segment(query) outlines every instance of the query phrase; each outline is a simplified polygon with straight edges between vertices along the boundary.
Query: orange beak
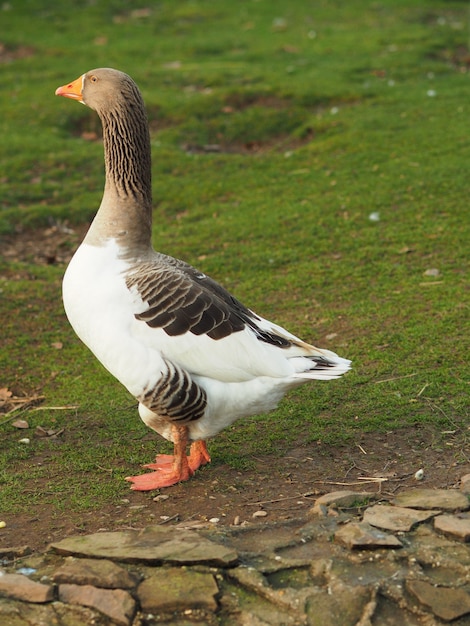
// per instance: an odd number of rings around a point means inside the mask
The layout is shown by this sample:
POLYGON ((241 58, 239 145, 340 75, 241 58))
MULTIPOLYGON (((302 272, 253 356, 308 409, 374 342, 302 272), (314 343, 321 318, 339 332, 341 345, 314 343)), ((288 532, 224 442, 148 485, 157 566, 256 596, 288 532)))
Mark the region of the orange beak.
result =
POLYGON ((83 103, 82 91, 83 81, 83 77, 81 76, 74 81, 66 85, 57 88, 54 95, 58 95, 77 100, 83 103))

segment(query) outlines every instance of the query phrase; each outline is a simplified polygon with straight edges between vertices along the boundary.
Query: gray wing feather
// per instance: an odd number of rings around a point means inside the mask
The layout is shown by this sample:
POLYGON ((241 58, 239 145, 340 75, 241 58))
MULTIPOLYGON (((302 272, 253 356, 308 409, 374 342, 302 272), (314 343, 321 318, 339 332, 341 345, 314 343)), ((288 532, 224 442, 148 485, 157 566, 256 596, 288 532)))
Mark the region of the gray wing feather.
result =
POLYGON ((157 255, 155 260, 143 263, 129 272, 126 281, 128 288, 135 288, 148 307, 145 311, 135 314, 136 319, 143 321, 153 328, 162 328, 170 337, 190 332, 196 335, 206 334, 213 339, 220 339, 236 332, 240 332, 247 326, 253 331, 259 340, 286 348, 292 343, 284 338, 261 329, 256 323, 259 318, 219 284, 189 265, 165 255, 157 255))

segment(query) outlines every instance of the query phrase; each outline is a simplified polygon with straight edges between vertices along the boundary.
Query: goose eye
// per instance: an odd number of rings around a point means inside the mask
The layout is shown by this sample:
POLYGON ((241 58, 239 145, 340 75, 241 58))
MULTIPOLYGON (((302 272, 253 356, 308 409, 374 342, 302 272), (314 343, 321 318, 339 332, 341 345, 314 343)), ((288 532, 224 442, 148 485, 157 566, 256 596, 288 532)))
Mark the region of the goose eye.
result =
POLYGON ((93 76, 90 77, 90 80, 92 83, 96 83, 98 79, 97 78, 97 77, 93 75, 93 76))

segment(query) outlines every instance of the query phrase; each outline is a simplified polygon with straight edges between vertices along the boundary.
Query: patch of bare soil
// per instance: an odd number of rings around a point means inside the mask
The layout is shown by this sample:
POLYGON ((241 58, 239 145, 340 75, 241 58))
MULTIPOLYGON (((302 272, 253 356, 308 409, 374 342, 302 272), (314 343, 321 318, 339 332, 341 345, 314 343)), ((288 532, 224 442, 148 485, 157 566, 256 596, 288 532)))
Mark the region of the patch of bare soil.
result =
MULTIPOLYGON (((153 524, 179 524, 199 526, 211 523, 219 525, 258 524, 299 518, 312 506, 316 497, 327 492, 346 489, 379 492, 386 501, 402 489, 417 486, 432 488, 452 488, 457 486, 461 477, 470 472, 470 461, 465 441, 452 432, 440 433, 424 428, 410 427, 388 433, 362 433, 347 446, 333 446, 323 443, 306 444, 301 440, 281 457, 266 456, 254 458, 252 469, 243 472, 219 463, 215 457, 211 464, 198 471, 190 481, 150 493, 125 491, 123 498, 111 504, 99 504, 95 511, 80 512, 65 506, 63 511, 33 501, 38 493, 46 494, 46 481, 18 487, 26 491, 31 490, 32 503, 29 511, 7 519, 0 517, 7 524, 0 532, 0 548, 26 544, 36 550, 42 549, 50 542, 81 533, 86 534, 106 529, 140 528, 153 524), (421 468, 424 472, 423 480, 416 480, 415 475, 421 468)), ((67 263, 87 227, 72 229, 60 224, 49 228, 4 238, 1 245, 2 254, 9 260, 43 263, 67 263)), ((5 389, 2 398, 0 421, 4 421, 18 403, 37 402, 40 398, 17 397, 5 389)), ((102 481, 119 480, 102 467, 102 481)), ((48 460, 39 457, 30 459, 31 466, 48 460)), ((139 473, 139 468, 129 466, 128 474, 139 473)), ((60 447, 53 452, 60 454, 60 447)))
MULTIPOLYGON (((34 550, 42 550, 49 543, 71 535, 87 534, 103 530, 138 529, 155 524, 167 524, 198 528, 213 524, 220 526, 239 525, 251 525, 292 520, 303 517, 319 495, 328 492, 347 489, 379 493, 385 501, 401 490, 414 486, 430 488, 453 488, 458 486, 460 478, 470 471, 470 461, 462 459, 457 442, 452 442, 448 449, 435 450, 431 446, 420 449, 426 434, 409 428, 384 435, 370 434, 361 436, 360 443, 340 447, 323 444, 302 445, 289 451, 281 458, 264 457, 255 459, 255 468, 242 472, 218 463, 216 457, 212 464, 197 472, 190 481, 153 492, 126 492, 123 498, 112 504, 100 505, 96 510, 84 512, 65 510, 61 512, 44 504, 32 504, 30 511, 5 520, 7 525, 0 533, 0 548, 27 545, 34 550), (414 476, 421 468, 425 475, 419 482, 414 476)), ((111 475, 103 471, 102 481, 118 480, 111 475)), ((35 482, 34 493, 41 492, 41 485, 35 482)), ((130 472, 137 472, 137 468, 129 468, 130 472)))
POLYGON ((15 262, 21 261, 41 265, 62 264, 67 265, 88 229, 88 225, 75 226, 71 227, 66 223, 58 223, 46 228, 38 228, 33 231, 19 231, 14 234, 0 236, 1 255, 8 261, 15 262))
POLYGON ((23 59, 32 56, 34 53, 34 48, 30 46, 8 46, 2 42, 0 42, 0 64, 10 63, 14 61, 19 59, 23 59))

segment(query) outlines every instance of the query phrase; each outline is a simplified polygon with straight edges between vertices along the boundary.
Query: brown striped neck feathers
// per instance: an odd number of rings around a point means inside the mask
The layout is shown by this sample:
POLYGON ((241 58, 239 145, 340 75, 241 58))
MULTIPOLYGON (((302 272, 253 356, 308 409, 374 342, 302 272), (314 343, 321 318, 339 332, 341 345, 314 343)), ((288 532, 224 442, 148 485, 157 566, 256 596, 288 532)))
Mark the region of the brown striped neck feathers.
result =
POLYGON ((91 243, 95 243, 105 232, 116 238, 123 246, 143 248, 150 246, 152 206, 150 137, 144 103, 138 87, 127 74, 113 69, 102 68, 88 72, 83 75, 83 102, 97 112, 102 122, 106 179, 103 201, 90 233, 91 243))

